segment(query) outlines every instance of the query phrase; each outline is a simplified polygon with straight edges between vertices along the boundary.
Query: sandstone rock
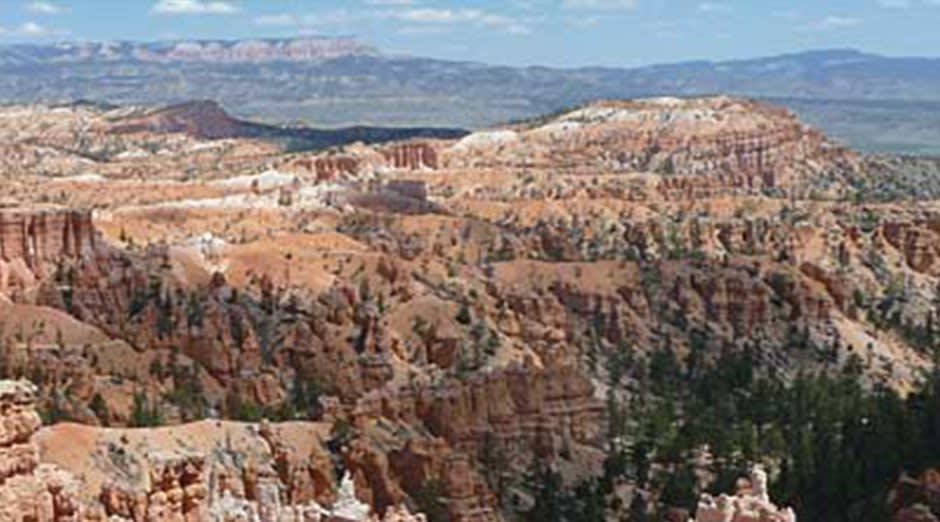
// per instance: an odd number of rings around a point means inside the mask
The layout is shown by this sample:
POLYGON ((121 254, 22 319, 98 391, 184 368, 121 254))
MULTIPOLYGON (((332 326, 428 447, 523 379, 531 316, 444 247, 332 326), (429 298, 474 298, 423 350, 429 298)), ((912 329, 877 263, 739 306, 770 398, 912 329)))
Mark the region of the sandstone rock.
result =
POLYGON ((434 169, 438 168, 439 164, 437 151, 433 146, 427 143, 413 142, 415 143, 405 143, 383 148, 381 152, 390 167, 398 169, 419 170, 423 168, 434 169))
POLYGON ((597 102, 529 127, 523 126, 516 139, 493 142, 471 136, 445 152, 444 165, 467 167, 517 167, 522 157, 531 166, 577 168, 602 167, 610 170, 655 172, 668 176, 692 176, 691 180, 667 180, 660 189, 664 196, 696 197, 694 185, 722 187, 725 193, 751 193, 799 184, 804 181, 816 161, 851 164, 853 160, 847 152, 826 142, 819 133, 805 127, 788 111, 757 103, 718 97, 692 100, 646 100, 597 102))
POLYGON ((0 520, 7 521, 60 522, 78 522, 81 518, 82 510, 77 500, 77 484, 71 476, 51 466, 39 463, 38 449, 31 438, 40 425, 40 420, 34 409, 37 388, 25 381, 0 381, 0 466, 0 520))
POLYGON ((12 292, 23 293, 33 289, 40 279, 51 276, 57 262, 67 259, 77 259, 92 253, 100 239, 93 226, 91 213, 64 209, 0 209, 0 295, 8 295, 12 292))
POLYGON ((766 473, 758 465, 752 469, 750 477, 747 481, 747 488, 740 491, 735 496, 730 496, 723 494, 716 498, 706 494, 702 495, 695 513, 695 522, 796 522, 796 516, 791 508, 779 508, 770 501, 767 492, 767 480, 766 473))

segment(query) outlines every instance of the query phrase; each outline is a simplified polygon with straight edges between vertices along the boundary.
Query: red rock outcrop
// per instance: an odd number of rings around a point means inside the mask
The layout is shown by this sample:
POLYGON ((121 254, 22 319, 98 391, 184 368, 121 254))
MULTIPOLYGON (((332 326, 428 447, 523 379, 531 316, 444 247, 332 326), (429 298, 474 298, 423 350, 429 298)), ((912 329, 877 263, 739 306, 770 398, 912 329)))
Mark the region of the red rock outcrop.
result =
POLYGON ((452 167, 501 167, 556 168, 574 170, 601 168, 614 171, 651 172, 670 177, 679 175, 711 178, 705 182, 681 178, 673 180, 659 188, 665 194, 715 192, 708 186, 751 193, 802 182, 822 165, 835 170, 852 166, 854 159, 847 151, 830 143, 819 133, 803 125, 788 111, 756 102, 718 97, 686 100, 668 99, 598 102, 534 125, 472 135, 447 150, 443 164, 452 167))
POLYGON ((367 395, 358 404, 356 414, 402 421, 407 424, 422 423, 435 435, 443 437, 455 448, 469 455, 483 456, 486 444, 496 444, 496 449, 525 461, 533 456, 546 457, 557 455, 565 447, 575 444, 596 445, 602 429, 603 403, 594 396, 594 385, 573 367, 551 367, 544 370, 529 366, 511 366, 502 370, 472 377, 466 381, 443 382, 433 387, 408 390, 390 396, 380 393, 367 395))
POLYGON ((417 142, 393 145, 381 149, 381 152, 389 166, 397 169, 418 170, 426 168, 431 169, 437 169, 439 166, 438 154, 436 148, 430 144, 417 142))
POLYGON ((220 139, 247 136, 252 132, 250 124, 233 118, 216 102, 208 101, 196 101, 168 107, 154 111, 138 117, 121 120, 109 128, 108 132, 115 134, 154 133, 164 134, 169 133, 182 133, 193 137, 207 139, 220 139))
MULTIPOLYGON (((418 386, 393 393, 379 391, 366 395, 357 405, 355 416, 361 422, 376 418, 408 426, 422 425, 442 442, 414 441, 380 459, 388 459, 378 469, 390 468, 402 480, 401 485, 413 495, 428 479, 438 478, 444 486, 452 519, 460 521, 490 521, 498 519, 492 492, 476 471, 478 464, 491 465, 488 459, 499 458, 504 470, 523 470, 535 459, 552 459, 573 448, 597 448, 603 425, 603 403, 595 397, 593 384, 574 368, 561 366, 541 369, 528 364, 474 376, 465 381, 449 380, 430 387, 418 386)), ((387 476, 388 471, 371 475, 387 476)))
POLYGON ((38 448, 32 437, 42 423, 35 410, 36 388, 30 383, 23 381, 0 381, 0 413, 2 428, 0 432, 0 520, 14 522, 77 522, 81 520, 81 509, 77 501, 76 484, 72 477, 53 466, 40 464, 38 448))
POLYGON ((766 473, 759 467, 755 467, 750 473, 750 477, 741 481, 741 486, 734 496, 723 494, 717 497, 706 494, 702 495, 695 514, 695 522, 750 522, 754 521, 769 522, 796 522, 796 516, 793 510, 789 508, 780 508, 771 502, 768 494, 766 473))
POLYGON ((153 453, 147 456, 150 464, 145 482, 146 486, 141 489, 129 489, 117 483, 107 484, 102 491, 99 498, 109 519, 160 521, 178 520, 193 522, 207 519, 207 485, 203 477, 205 465, 204 457, 197 455, 153 453))
POLYGON ((361 159, 351 155, 321 155, 317 156, 306 156, 290 160, 278 167, 291 172, 299 172, 313 175, 318 182, 338 180, 344 176, 357 174, 362 165, 361 159))
POLYGON ((901 252, 909 267, 918 272, 926 273, 935 271, 935 262, 940 255, 940 219, 932 215, 929 219, 919 219, 906 222, 887 222, 882 225, 881 230, 886 241, 901 252))
MULTIPOLYGON (((652 356, 667 349, 681 367, 695 348, 708 364, 721 351, 747 350, 756 367, 781 378, 845 360, 847 352, 865 345, 892 385, 919 362, 888 322, 874 328, 880 309, 904 305, 896 324, 920 328, 935 281, 940 229, 927 211, 872 206, 881 219, 857 218, 854 206, 781 189, 823 187, 852 166, 853 156, 801 125, 791 114, 751 102, 719 98, 598 103, 533 125, 476 134, 456 142, 424 140, 390 145, 349 145, 320 154, 226 153, 239 139, 205 145, 178 135, 152 146, 147 140, 164 132, 223 134, 231 130, 216 107, 205 105, 152 113, 128 134, 108 134, 107 150, 122 140, 137 144, 111 171, 144 179, 116 181, 110 174, 67 186, 61 197, 101 202, 101 227, 127 250, 99 241, 83 214, 0 220, 0 257, 7 288, 35 288, 35 293, 7 292, 15 307, 45 305, 98 332, 92 346, 45 338, 41 349, 13 339, 10 344, 44 382, 43 399, 58 398, 56 413, 84 423, 109 422, 111 430, 49 427, 49 441, 65 447, 90 441, 96 473, 109 479, 89 486, 102 517, 186 520, 210 513, 252 519, 299 518, 337 501, 338 466, 349 471, 360 501, 387 512, 435 487, 455 520, 498 521, 503 493, 494 469, 519 477, 535 462, 561 463, 566 480, 586 478, 604 459, 605 407, 600 396, 616 355, 630 356, 624 375, 607 387, 623 403, 646 382, 652 356), (217 420, 145 431, 125 430, 138 392, 171 424, 210 417, 254 419, 265 416, 298 422, 257 426, 217 420), (281 205, 272 190, 219 189, 222 176, 252 177, 269 169, 291 173, 281 205), (191 236, 208 237, 213 251, 193 245, 191 236), (173 179, 153 181, 165 169, 173 179)), ((58 147, 81 140, 78 123, 55 134, 58 147)))
POLYGON ((0 209, 0 295, 17 299, 34 290, 39 282, 54 275, 57 265, 66 260, 78 260, 89 256, 94 253, 100 241, 97 231, 93 228, 91 212, 56 208, 44 209, 0 209))
POLYGON ((92 223, 92 212, 64 209, 0 209, 0 259, 8 262, 21 258, 28 267, 35 269, 43 262, 55 261, 67 257, 78 257, 94 249, 98 239, 92 223))
MULTIPOLYGON (((135 430, 112 430, 69 424, 46 428, 38 435, 43 461, 56 463, 85 479, 79 501, 85 519, 133 522, 185 522, 258 520, 264 522, 305 521, 337 522, 424 521, 423 516, 410 514, 403 506, 406 496, 402 495, 387 504, 376 501, 380 493, 372 489, 379 477, 369 477, 361 482, 348 475, 341 480, 334 476, 334 464, 323 438, 328 427, 316 423, 244 424, 216 421, 203 422, 166 428, 135 430)), ((385 473, 382 468, 370 468, 359 452, 350 452, 345 457, 355 474, 363 470, 385 473)), ((384 456, 377 446, 371 450, 372 455, 384 456)), ((40 518, 40 522, 66 520, 40 518)))

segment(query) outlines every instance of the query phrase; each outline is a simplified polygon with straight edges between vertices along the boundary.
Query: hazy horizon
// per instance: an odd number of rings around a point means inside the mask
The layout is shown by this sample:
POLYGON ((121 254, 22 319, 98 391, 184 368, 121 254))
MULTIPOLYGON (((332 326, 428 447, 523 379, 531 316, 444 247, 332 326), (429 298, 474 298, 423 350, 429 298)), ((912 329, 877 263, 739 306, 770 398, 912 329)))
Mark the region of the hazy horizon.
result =
POLYGON ((673 0, 655 3, 647 0, 518 0, 510 1, 370 0, 307 2, 276 0, 82 0, 36 1, 22 0, 0 6, 0 45, 16 43, 47 43, 65 41, 97 41, 228 40, 314 36, 352 36, 387 53, 518 66, 540 65, 558 67, 612 66, 625 67, 692 61, 726 61, 823 49, 856 49, 886 56, 923 57, 928 49, 940 49, 940 36, 931 26, 940 11, 940 0, 896 0, 834 1, 821 5, 807 0, 762 2, 673 0))

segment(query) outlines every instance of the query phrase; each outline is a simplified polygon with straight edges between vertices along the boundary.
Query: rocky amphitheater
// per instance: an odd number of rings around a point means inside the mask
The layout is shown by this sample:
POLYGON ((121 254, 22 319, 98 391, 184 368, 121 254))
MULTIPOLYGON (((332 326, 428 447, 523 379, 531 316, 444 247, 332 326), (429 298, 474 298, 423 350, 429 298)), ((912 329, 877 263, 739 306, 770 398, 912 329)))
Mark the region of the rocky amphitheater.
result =
MULTIPOLYGON (((747 100, 719 97, 597 102, 562 114, 449 139, 423 139, 297 152, 264 138, 238 136, 236 124, 200 111, 165 113, 89 106, 0 108, 0 366, 8 380, 0 384, 0 521, 53 521, 501 521, 536 501, 524 478, 535 463, 545 462, 569 484, 603 473, 613 401, 629 404, 643 383, 611 378, 616 359, 630 346, 631 356, 646 362, 663 342, 683 358, 697 349, 688 332, 706 330, 714 346, 740 347, 752 340, 781 347, 797 336, 809 345, 831 348, 824 365, 811 351, 765 350, 757 354, 760 367, 785 381, 818 367, 834 371, 860 358, 865 385, 909 392, 933 361, 898 331, 876 327, 875 295, 900 326, 932 322, 940 276, 940 210, 935 201, 869 199, 863 189, 879 183, 866 168, 867 158, 829 140, 782 109, 747 100)), ((793 512, 770 503, 764 471, 755 471, 735 495, 701 497, 696 522, 795 521, 793 512)), ((623 484, 624 500, 605 504, 612 521, 619 506, 658 495, 623 484)))

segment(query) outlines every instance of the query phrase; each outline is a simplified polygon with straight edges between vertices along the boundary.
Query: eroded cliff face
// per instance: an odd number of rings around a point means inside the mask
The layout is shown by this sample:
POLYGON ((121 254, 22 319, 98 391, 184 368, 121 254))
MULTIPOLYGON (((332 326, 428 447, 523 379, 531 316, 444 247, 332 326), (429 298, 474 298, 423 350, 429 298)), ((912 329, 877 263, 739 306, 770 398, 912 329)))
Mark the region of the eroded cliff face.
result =
POLYGON ((0 214, 0 256, 7 260, 22 258, 31 266, 43 261, 53 261, 61 257, 76 257, 95 249, 96 237, 90 212, 77 211, 65 209, 35 210, 31 209, 1 209, 0 214))
POLYGON ((437 148, 432 143, 414 142, 394 145, 381 149, 381 153, 389 167, 397 169, 417 170, 426 169, 436 169, 440 166, 437 148))
POLYGON ((42 424, 35 409, 36 387, 26 381, 0 381, 0 412, 2 428, 0 432, 0 520, 15 522, 23 521, 48 522, 76 522, 83 520, 81 507, 78 502, 79 484, 71 476, 54 466, 41 462, 38 448, 33 436, 42 424))
MULTIPOLYGON (((802 124, 795 115, 783 109, 756 102, 718 97, 702 99, 657 99, 596 102, 570 112, 520 125, 478 132, 457 141, 428 140, 389 145, 372 150, 353 146, 339 155, 332 154, 301 159, 298 164, 316 165, 322 179, 335 179, 336 173, 365 174, 378 170, 427 171, 522 171, 532 176, 551 168, 558 173, 595 174, 620 174, 620 179, 612 180, 608 186, 584 187, 587 197, 609 195, 636 200, 692 201, 697 198, 762 194, 845 195, 850 181, 863 178, 861 160, 853 153, 827 140, 822 134, 802 124)), ((564 187, 555 187, 542 197, 557 198, 564 187)), ((506 185, 496 191, 505 194, 506 185)))
POLYGON ((0 208, 0 294, 30 290, 39 280, 49 276, 57 262, 67 259, 79 259, 89 255, 95 251, 99 239, 93 225, 91 212, 56 208, 44 209, 29 209, 25 208, 9 209, 0 208))
POLYGON ((708 192, 720 187, 727 194, 738 188, 743 193, 755 193, 794 186, 825 170, 851 169, 855 161, 850 153, 830 143, 819 133, 802 125, 794 115, 785 110, 758 103, 719 97, 706 99, 654 99, 623 102, 597 102, 553 118, 514 128, 470 135, 446 151, 443 163, 451 167, 552 168, 581 171, 592 169, 626 172, 654 172, 669 178, 660 186, 663 194, 675 197, 683 193, 708 192))
MULTIPOLYGON (((329 427, 308 423, 276 424, 242 424, 219 421, 204 421, 199 423, 153 430, 109 430, 72 424, 61 424, 44 430, 34 437, 33 452, 38 445, 42 461, 54 463, 73 475, 82 477, 82 487, 71 492, 75 497, 69 499, 82 518, 42 518, 38 520, 72 520, 225 522, 232 521, 285 522, 298 521, 349 522, 421 522, 424 516, 412 514, 401 504, 383 506, 380 514, 375 514, 370 506, 359 499, 355 482, 370 483, 362 478, 337 477, 324 440, 329 427)), ((373 494, 366 490, 362 496, 368 499, 373 494)))
POLYGON ((587 460, 603 458, 600 453, 603 425, 603 402, 596 397, 593 383, 575 368, 555 365, 545 368, 535 368, 530 360, 526 365, 515 365, 464 380, 448 379, 430 383, 414 382, 395 391, 379 390, 368 394, 358 401, 353 416, 359 423, 391 422, 428 432, 441 440, 413 441, 387 455, 388 463, 405 491, 411 495, 418 494, 423 483, 430 479, 442 480, 448 496, 451 515, 454 520, 497 520, 495 497, 508 495, 506 491, 493 491, 493 484, 483 481, 477 470, 496 473, 495 466, 508 475, 529 469, 537 462, 574 454, 587 460))
POLYGON ((915 217, 909 220, 886 222, 882 224, 881 234, 886 242, 903 253, 904 259, 908 266, 915 271, 921 273, 935 274, 937 269, 936 264, 938 256, 938 245, 940 241, 940 216, 932 214, 915 217))
MULTIPOLYGON (((131 377, 154 398, 184 388, 178 369, 197 368, 210 407, 235 416, 238 404, 283 404, 296 392, 295 380, 314 378, 332 385, 328 392, 341 400, 333 414, 348 419, 362 432, 341 456, 367 503, 382 511, 419 496, 423 483, 440 480, 454 520, 498 520, 498 492, 483 477, 494 454, 507 456, 499 460, 519 475, 535 461, 573 455, 588 474, 602 458, 604 413, 590 359, 608 357, 625 345, 652 346, 662 335, 672 336, 680 353, 686 353, 682 333, 690 325, 709 325, 716 342, 731 343, 759 331, 766 342, 785 342, 795 327, 825 340, 835 322, 858 316, 850 288, 859 282, 809 254, 822 241, 835 262, 845 252, 850 267, 868 243, 881 244, 903 260, 910 255, 881 237, 892 234, 890 221, 858 231, 850 225, 810 231, 782 220, 756 217, 718 220, 623 222, 608 239, 609 227, 583 221, 499 228, 448 217, 447 226, 413 243, 407 231, 423 218, 408 216, 348 223, 342 230, 385 254, 368 260, 348 261, 344 271, 369 275, 354 285, 337 280, 321 292, 286 291, 268 274, 236 286, 217 273, 205 288, 187 289, 177 277, 173 258, 165 248, 100 257, 100 265, 78 271, 69 288, 73 312, 135 347, 130 356, 168 365, 156 373, 153 364, 131 377), (468 278, 471 285, 428 294, 423 287, 433 284, 434 270, 416 271, 428 256, 477 258, 491 248, 507 258, 468 278), (610 260, 626 249, 642 260, 610 260), (526 361, 523 365, 498 361, 501 357, 526 361), (501 240, 515 250, 496 248, 501 240), (557 258, 572 260, 559 269, 557 258), (486 347, 495 338, 504 346, 486 347), (702 252, 688 259, 682 252, 702 252), (381 428, 391 422, 398 431, 381 428)), ((294 503, 317 499, 331 481, 327 456, 290 458, 273 444, 279 486, 294 503)), ((106 508, 126 518, 132 509, 174 512, 199 502, 198 487, 184 494, 137 485, 108 488, 106 508)), ((761 351, 762 362, 783 375, 793 375, 808 363, 805 353, 761 351)), ((188 467, 215 477, 235 464, 212 467, 178 454, 165 462, 181 478, 188 467)), ((54 279, 42 294, 56 307, 66 307, 54 279)), ((128 422, 129 412, 114 405, 107 420, 119 424, 128 422)), ((102 370, 85 358, 89 375, 102 370)), ((163 463, 149 463, 162 477, 163 463)), ((99 387, 91 378, 76 381, 99 387)))
MULTIPOLYGON (((908 391, 931 362, 924 335, 937 312, 939 210, 932 204, 848 203, 858 159, 780 110, 746 100, 714 99, 599 102, 555 117, 453 140, 418 140, 374 146, 357 144, 318 153, 283 153, 243 140, 206 140, 179 133, 179 122, 111 132, 105 117, 90 110, 26 113, 21 123, 0 129, 13 142, 37 134, 48 146, 83 143, 100 175, 17 177, 0 195, 27 202, 52 193, 62 203, 99 208, 94 215, 68 210, 0 210, 3 283, 0 324, 0 365, 11 374, 36 378, 43 414, 55 424, 39 433, 44 457, 85 477, 84 500, 98 518, 177 520, 295 520, 337 503, 345 470, 360 502, 389 517, 402 504, 432 508, 453 521, 494 521, 526 504, 530 486, 525 479, 536 464, 560 467, 569 483, 601 474, 610 414, 645 390, 654 358, 667 354, 682 374, 727 354, 746 353, 756 372, 785 382, 802 373, 837 372, 860 365, 864 383, 908 391), (94 457, 87 467, 72 447, 94 457), (124 428, 160 422, 164 428, 124 428), (102 134, 83 139, 87 127, 102 134)), ((39 154, 18 166, 30 172, 57 159, 39 154)))

